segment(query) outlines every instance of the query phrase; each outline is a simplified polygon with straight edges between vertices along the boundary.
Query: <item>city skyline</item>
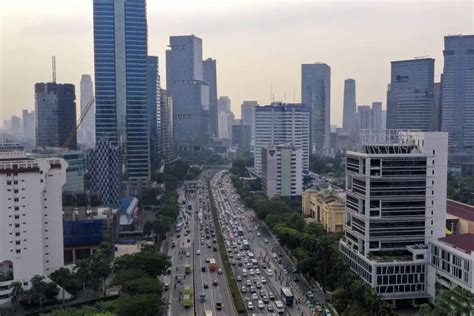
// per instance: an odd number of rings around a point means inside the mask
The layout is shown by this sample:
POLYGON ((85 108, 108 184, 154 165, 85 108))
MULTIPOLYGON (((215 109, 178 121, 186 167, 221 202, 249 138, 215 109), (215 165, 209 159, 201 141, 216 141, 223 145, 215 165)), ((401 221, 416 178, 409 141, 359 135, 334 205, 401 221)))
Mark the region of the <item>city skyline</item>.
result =
MULTIPOLYGON (((240 118, 240 106, 243 100, 257 100, 261 104, 269 104, 272 98, 288 102, 300 101, 300 68, 302 63, 325 62, 331 67, 331 124, 341 125, 344 79, 353 78, 358 82, 358 104, 369 104, 373 101, 382 101, 386 108, 386 85, 390 80, 390 61, 425 56, 435 58, 435 81, 438 82, 443 63, 442 53, 444 35, 472 32, 472 5, 467 1, 448 2, 443 0, 426 6, 426 1, 406 1, 404 7, 391 0, 376 4, 368 2, 354 4, 349 1, 332 3, 325 1, 310 3, 303 1, 296 6, 290 1, 261 1, 256 4, 249 1, 232 2, 215 7, 209 1, 201 3, 199 7, 188 5, 189 1, 166 2, 155 1, 148 3, 149 55, 158 55, 163 61, 169 36, 195 33, 206 42, 203 56, 211 56, 217 60, 218 95, 228 95, 232 101, 232 111, 240 118), (388 17, 394 14, 404 16, 404 25, 392 23, 388 17), (404 40, 405 46, 397 45, 397 38, 404 40), (456 18, 442 19, 445 14, 456 18), (239 62, 234 62, 237 49, 239 62), (194 23, 198 19, 206 23, 194 23), (438 25, 434 29, 428 25, 438 25), (373 28, 374 23, 381 27, 373 28), (271 55, 264 53, 271 50, 271 55)), ((33 109, 33 86, 35 82, 47 81, 51 76, 50 56, 57 55, 58 81, 72 83, 78 86, 82 74, 93 74, 92 3, 77 0, 64 3, 54 0, 48 0, 40 5, 30 1, 6 4, 2 17, 1 65, 0 120, 20 114, 22 108, 33 109), (53 6, 56 11, 53 18, 49 13, 53 6), (20 27, 14 21, 24 21, 20 27), (35 58, 28 57, 34 50, 35 58), (26 2, 30 10, 24 10, 26 2)), ((165 80, 165 64, 160 71, 165 80)))

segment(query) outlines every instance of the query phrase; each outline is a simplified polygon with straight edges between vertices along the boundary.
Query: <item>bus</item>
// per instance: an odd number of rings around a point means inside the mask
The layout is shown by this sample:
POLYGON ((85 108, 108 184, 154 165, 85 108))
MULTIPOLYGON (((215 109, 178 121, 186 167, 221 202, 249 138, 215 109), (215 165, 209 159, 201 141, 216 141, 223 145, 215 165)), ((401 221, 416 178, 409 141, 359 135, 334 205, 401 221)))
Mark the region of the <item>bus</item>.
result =
POLYGON ((282 287, 281 290, 281 296, 284 303, 288 306, 292 306, 293 304, 294 298, 293 294, 290 289, 286 287, 282 287))
POLYGON ((215 272, 217 270, 217 266, 216 262, 214 258, 210 258, 209 261, 209 270, 213 272, 215 272))
POLYGON ((282 302, 280 301, 275 301, 276 309, 277 313, 280 314, 284 314, 284 306, 282 302))
POLYGON ((248 240, 243 240, 243 249, 245 250, 249 250, 250 248, 248 240))
POLYGON ((192 292, 190 286, 186 286, 185 285, 183 298, 182 302, 184 307, 187 308, 191 306, 192 302, 192 292))
POLYGON ((185 267, 185 274, 190 274, 191 272, 191 266, 190 264, 186 264, 185 267))

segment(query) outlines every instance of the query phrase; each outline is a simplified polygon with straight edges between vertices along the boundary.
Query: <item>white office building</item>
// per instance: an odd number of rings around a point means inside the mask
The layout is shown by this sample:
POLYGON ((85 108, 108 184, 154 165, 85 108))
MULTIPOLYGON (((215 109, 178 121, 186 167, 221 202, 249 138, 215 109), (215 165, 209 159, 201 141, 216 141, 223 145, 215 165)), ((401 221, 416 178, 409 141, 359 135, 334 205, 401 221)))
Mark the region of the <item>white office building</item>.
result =
POLYGON ((10 294, 9 283, 16 281, 21 282, 26 286, 32 277, 36 275, 48 275, 64 265, 62 205, 62 187, 66 181, 66 175, 67 163, 61 158, 28 158, 20 151, 0 152, 0 204, 2 208, 0 215, 0 304, 8 302, 10 294))
POLYGON ((309 107, 299 104, 294 104, 272 103, 271 105, 265 106, 260 106, 256 107, 255 118, 255 148, 254 155, 255 167, 258 174, 261 175, 262 171, 262 147, 284 144, 290 144, 302 149, 302 162, 303 170, 308 170, 309 166, 310 144, 310 127, 309 129, 310 116, 309 107))
POLYGON ((262 147, 262 183, 264 191, 268 198, 271 198, 276 195, 284 197, 292 197, 301 196, 303 191, 303 183, 302 164, 303 152, 301 148, 298 148, 292 145, 279 145, 275 146, 262 147))
POLYGON ((413 300, 429 297, 427 279, 427 267, 429 260, 429 243, 443 237, 445 233, 447 175, 447 159, 448 137, 447 133, 391 130, 385 131, 361 131, 361 148, 357 151, 348 151, 346 163, 346 201, 344 230, 345 234, 339 245, 344 259, 353 271, 372 287, 384 300, 413 300))

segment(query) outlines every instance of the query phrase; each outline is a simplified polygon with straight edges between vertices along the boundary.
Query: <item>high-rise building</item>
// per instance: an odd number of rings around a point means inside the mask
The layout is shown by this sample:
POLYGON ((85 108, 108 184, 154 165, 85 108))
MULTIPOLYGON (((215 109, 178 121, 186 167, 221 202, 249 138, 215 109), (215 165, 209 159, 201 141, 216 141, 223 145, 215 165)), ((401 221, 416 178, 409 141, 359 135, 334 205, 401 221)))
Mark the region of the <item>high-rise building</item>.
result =
POLYGON ((161 140, 160 154, 161 164, 164 165, 174 160, 175 158, 175 151, 173 137, 173 103, 171 95, 165 90, 161 89, 160 105, 161 121, 161 130, 160 134, 161 140))
MULTIPOLYGON (((94 147, 95 143, 95 101, 94 101, 83 120, 78 131, 78 143, 85 144, 90 147, 94 147)), ((92 101, 94 97, 93 88, 93 83, 90 75, 85 74, 81 76, 80 87, 80 107, 81 115, 85 112, 87 105, 92 101)))
POLYGON ((474 149, 474 57, 474 35, 455 35, 444 37, 444 66, 441 85, 441 96, 442 118, 441 130, 449 133, 449 147, 455 150, 474 149))
POLYGON ((231 110, 231 101, 229 97, 225 96, 221 96, 218 100, 218 137, 221 139, 232 140, 231 134, 231 130, 233 122, 234 116, 231 110))
POLYGON ((235 123, 232 127, 232 146, 235 146, 241 149, 246 150, 250 149, 251 143, 251 128, 249 125, 245 125, 241 122, 239 123, 235 123))
POLYGON ((9 284, 13 282, 28 283, 34 275, 47 276, 64 265, 62 210, 62 187, 66 180, 66 173, 67 163, 61 158, 40 158, 36 159, 28 158, 21 151, 6 151, 0 153, 0 204, 4 210, 0 214, 0 304, 9 302, 11 291, 9 284))
POLYGON ((174 129, 174 138, 175 144, 180 151, 185 151, 191 148, 202 146, 207 144, 209 136, 209 127, 208 123, 209 111, 209 86, 203 82, 202 39, 190 34, 189 36, 171 36, 169 45, 170 49, 166 51, 167 77, 167 89, 173 99, 174 129))
POLYGON ((146 5, 145 0, 93 0, 94 14, 94 50, 95 72, 96 116, 96 140, 107 140, 120 149, 130 188, 140 188, 148 184, 150 177, 150 154, 147 91, 147 28, 146 5))
POLYGON ((373 129, 380 130, 382 129, 383 118, 382 115, 382 102, 372 102, 372 109, 371 107, 372 115, 372 123, 373 129))
POLYGON ((391 62, 391 79, 387 102, 387 129, 418 129, 422 131, 433 131, 433 118, 435 113, 434 104, 434 59, 430 58, 396 61, 391 62))
POLYGON ((357 113, 358 121, 358 126, 359 130, 366 130, 373 129, 373 116, 372 109, 367 105, 360 105, 356 108, 358 109, 357 113))
POLYGON ((29 142, 35 142, 35 128, 36 130, 35 123, 35 111, 33 111, 29 112, 27 109, 23 109, 22 111, 23 131, 23 135, 26 141, 29 142))
POLYGON ((257 101, 243 101, 243 102, 241 106, 241 112, 242 124, 250 126, 251 130, 251 142, 254 142, 255 136, 255 108, 259 106, 257 101))
POLYGON ((310 109, 311 113, 310 133, 311 151, 320 151, 329 148, 330 144, 330 68, 327 64, 321 63, 317 63, 313 64, 302 64, 302 72, 301 89, 302 95, 301 99, 303 104, 307 105, 310 109))
POLYGON ((90 184, 91 192, 96 192, 100 194, 103 205, 112 208, 118 208, 120 205, 122 173, 122 166, 119 148, 112 145, 110 141, 103 139, 101 139, 96 142, 96 147, 90 151, 88 159, 88 166, 90 177, 90 184))
POLYGON ((203 80, 209 87, 209 133, 210 137, 218 137, 218 120, 217 97, 217 90, 216 59, 209 58, 203 61, 203 80))
POLYGON ((441 131, 441 122, 442 116, 441 118, 442 113, 441 102, 441 83, 437 82, 439 83, 434 83, 434 109, 433 123, 433 127, 434 131, 441 131))
POLYGON ((310 145, 309 144, 309 131, 310 114, 308 106, 300 104, 294 104, 272 103, 271 105, 256 107, 255 118, 255 143, 254 158, 256 171, 260 176, 262 173, 262 148, 275 145, 290 144, 302 150, 302 164, 303 170, 308 170, 309 166, 310 145))
POLYGON ((347 152, 346 179, 346 196, 344 238, 340 241, 339 246, 344 259, 355 273, 372 287, 383 299, 390 300, 420 299, 428 297, 427 288, 427 265, 430 260, 428 243, 445 236, 447 177, 447 149, 448 133, 393 130, 361 132, 361 150, 347 152))
POLYGON ((354 135, 357 129, 357 120, 356 97, 356 83, 354 79, 346 79, 344 82, 344 89, 343 112, 343 130, 352 135, 354 135))
MULTIPOLYGON (((60 84, 54 82, 50 83, 39 83, 35 84, 35 101, 36 123, 36 147, 62 147, 69 135, 74 130, 76 123, 76 114, 75 91, 74 85, 70 84, 60 84)), ((77 149, 77 139, 75 134, 68 145, 68 149, 77 149)))
POLYGON ((261 149, 262 155, 262 183, 263 189, 267 197, 271 198, 276 195, 284 197, 294 197, 301 196, 303 191, 303 167, 302 165, 303 153, 302 149, 292 145, 282 145, 264 147, 261 149))
POLYGON ((160 150, 160 123, 160 85, 159 64, 158 57, 154 56, 147 56, 147 85, 148 107, 149 130, 150 144, 150 166, 153 173, 160 167, 160 160, 159 156, 160 150))

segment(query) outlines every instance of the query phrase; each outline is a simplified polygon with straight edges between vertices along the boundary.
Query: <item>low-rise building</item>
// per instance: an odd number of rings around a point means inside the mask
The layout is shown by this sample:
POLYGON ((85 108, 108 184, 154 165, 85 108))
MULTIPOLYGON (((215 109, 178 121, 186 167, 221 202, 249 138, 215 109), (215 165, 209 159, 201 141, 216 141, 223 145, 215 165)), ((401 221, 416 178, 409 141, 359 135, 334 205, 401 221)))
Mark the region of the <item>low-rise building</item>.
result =
POLYGON ((462 234, 470 233, 474 233, 474 206, 453 200, 447 199, 447 218, 446 216, 447 223, 447 228, 449 232, 455 235, 462 234))
POLYGON ((304 215, 314 219, 321 223, 327 232, 343 232, 344 218, 345 202, 343 197, 330 186, 326 189, 323 189, 319 191, 313 190, 308 190, 303 193, 303 205, 304 209, 303 211, 304 215))

